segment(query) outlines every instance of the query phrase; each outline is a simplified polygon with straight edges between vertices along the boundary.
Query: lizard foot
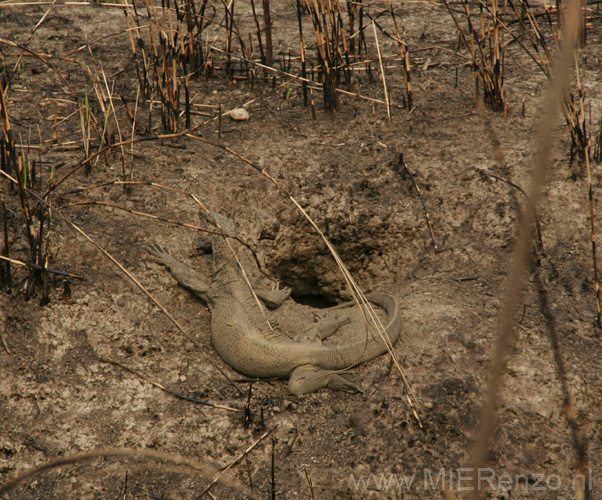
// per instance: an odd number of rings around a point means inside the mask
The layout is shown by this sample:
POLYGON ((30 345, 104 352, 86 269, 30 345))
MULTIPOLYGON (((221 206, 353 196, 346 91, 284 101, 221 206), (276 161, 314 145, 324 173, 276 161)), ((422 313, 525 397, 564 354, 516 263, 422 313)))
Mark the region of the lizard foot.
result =
POLYGON ((166 260, 173 259, 173 257, 167 247, 163 247, 157 243, 153 243, 143 247, 144 251, 146 251, 149 255, 149 260, 158 263, 162 264, 166 264, 166 260))
POLYGON ((290 376, 288 386, 291 393, 297 395, 305 394, 315 392, 325 387, 335 390, 353 393, 359 393, 363 392, 360 387, 344 378, 335 371, 321 369, 313 365, 303 365, 294 369, 290 376))
POLYGON ((268 307, 272 309, 278 308, 291 294, 291 288, 283 288, 285 289, 263 290, 257 290, 256 293, 259 297, 266 305, 268 307))
POLYGON ((163 265, 168 268, 172 275, 181 285, 194 293, 204 301, 209 303, 208 293, 209 287, 200 276, 187 266, 172 256, 168 248, 155 243, 143 247, 145 251, 149 254, 149 260, 163 265))

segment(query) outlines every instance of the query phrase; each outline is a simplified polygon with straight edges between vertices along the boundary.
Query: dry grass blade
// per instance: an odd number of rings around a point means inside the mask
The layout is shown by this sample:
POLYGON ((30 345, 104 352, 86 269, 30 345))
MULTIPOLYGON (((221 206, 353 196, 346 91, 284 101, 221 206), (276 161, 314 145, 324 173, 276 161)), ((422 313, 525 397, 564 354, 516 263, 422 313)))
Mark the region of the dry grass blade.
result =
MULTIPOLYGON (((113 93, 108 83, 104 69, 102 71, 103 81, 108 99, 109 109, 104 109, 104 127, 101 139, 101 146, 105 143, 111 144, 110 136, 108 130, 109 112, 113 117, 117 131, 120 143, 124 143, 123 138, 113 99, 113 93)), ((125 166, 125 156, 126 158, 125 146, 121 145, 120 148, 120 154, 122 165, 122 177, 124 181, 126 177, 125 166)))
POLYGON ((25 262, 0 255, 0 260, 13 264, 24 267, 29 267, 37 271, 45 272, 75 279, 84 279, 83 277, 72 273, 65 272, 60 270, 52 269, 29 262, 25 262))
MULTIPOLYGON (((303 30, 302 16, 301 7, 301 0, 296 0, 296 6, 298 25, 300 46, 301 64, 301 75, 303 79, 307 79, 306 62, 306 55, 304 43, 303 30)), ((304 108, 308 106, 308 101, 307 82, 302 80, 303 100, 303 104, 304 108)))
POLYGON ((473 452, 473 469, 472 483, 468 498, 475 500, 479 499, 479 491, 476 472, 485 466, 488 448, 493 434, 495 417, 502 377, 508 351, 513 339, 513 323, 524 275, 531 236, 531 231, 535 210, 544 181, 546 169, 551 151, 550 145, 553 141, 555 124, 562 102, 563 92, 566 87, 579 25, 579 0, 570 0, 567 4, 563 42, 557 65, 557 70, 547 100, 547 107, 541 123, 534 160, 535 164, 531 176, 531 183, 522 213, 518 237, 513 252, 508 275, 506 288, 494 353, 489 372, 487 392, 479 421, 479 427, 473 452))
POLYGON ((387 90, 386 77, 382 61, 382 57, 379 43, 376 28, 374 20, 371 24, 372 24, 373 31, 378 57, 380 70, 382 78, 385 99, 387 110, 387 115, 389 122, 391 119, 391 108, 389 100, 389 95, 387 90))
POLYGON ((40 61, 53 71, 59 77, 69 90, 70 94, 75 98, 77 98, 77 94, 70 83, 67 78, 49 62, 53 59, 60 60, 71 63, 80 64, 84 67, 86 65, 77 62, 72 59, 45 54, 40 54, 9 40, 0 38, 0 44, 2 44, 19 49, 34 57, 40 61))
MULTIPOLYGON (((289 198, 306 219, 313 227, 326 245, 338 266, 344 278, 355 301, 359 307, 369 328, 374 328, 383 341, 401 377, 405 391, 406 401, 411 410, 414 417, 421 428, 423 427, 418 411, 420 407, 419 403, 414 395, 408 382, 383 325, 380 319, 376 314, 372 306, 363 293, 355 281, 344 263, 332 245, 310 216, 301 206, 294 197, 287 193, 289 198)), ((268 176, 273 182, 277 181, 268 176)))
POLYGON ((275 470, 275 443, 276 439, 274 434, 272 434, 271 439, 271 496, 271 500, 276 500, 276 491, 275 470))
MULTIPOLYGON (((3 199, 2 204, 2 220, 3 244, 1 250, 1 256, 8 259, 10 255, 9 239, 8 232, 8 214, 5 201, 3 199)), ((10 262, 6 261, 4 266, 0 266, 0 283, 5 284, 10 288, 12 281, 10 262)), ((5 151, 4 142, 0 140, 0 169, 4 170, 6 169, 5 162, 5 151)))
POLYGON ((315 496, 313 484, 309 470, 305 469, 304 471, 307 482, 309 487, 312 500, 315 500, 315 496))
POLYGON ((123 448, 104 448, 78 454, 70 455, 52 460, 25 472, 1 485, 0 486, 0 493, 9 491, 25 480, 46 471, 72 464, 99 458, 116 457, 145 458, 171 462, 183 467, 192 469, 192 473, 207 477, 218 476, 214 480, 233 487, 248 495, 252 498, 258 498, 253 492, 243 485, 233 480, 224 478, 222 473, 218 473, 216 468, 191 458, 187 458, 180 455, 146 449, 142 450, 123 448))

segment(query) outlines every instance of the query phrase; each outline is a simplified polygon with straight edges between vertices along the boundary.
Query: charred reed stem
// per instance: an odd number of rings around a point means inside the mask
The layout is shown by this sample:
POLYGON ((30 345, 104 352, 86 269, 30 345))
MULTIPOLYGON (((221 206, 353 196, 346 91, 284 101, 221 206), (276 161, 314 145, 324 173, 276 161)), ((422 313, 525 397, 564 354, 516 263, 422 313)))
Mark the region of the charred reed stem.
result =
POLYGON ((296 0, 296 5, 298 24, 300 44, 301 64, 301 75, 303 79, 302 83, 303 101, 303 106, 305 109, 308 105, 308 90, 307 85, 306 56, 304 43, 303 30, 302 18, 301 5, 301 0, 296 0))
MULTIPOLYGON (((255 4, 254 0, 250 0, 255 26, 256 35, 258 43, 258 47, 260 52, 260 59, 262 64, 267 66, 266 55, 264 49, 258 17, 256 11, 255 4)), ((267 78, 267 69, 264 69, 264 77, 267 78)))
POLYGON ((248 390, 247 397, 244 407, 244 427, 247 428, 249 427, 252 421, 251 403, 253 382, 250 382, 248 390))
POLYGON ((272 30, 272 24, 270 8, 270 0, 262 0, 262 1, 265 35, 266 42, 265 47, 265 62, 266 66, 271 67, 273 66, 273 53, 272 30))
MULTIPOLYGON (((2 122, 4 136, 3 140, 4 152, 3 158, 6 158, 6 169, 8 170, 12 163, 12 167, 16 180, 17 188, 21 205, 22 214, 25 220, 27 241, 28 241, 31 261, 40 264, 37 251, 38 245, 38 234, 35 229, 33 215, 30 209, 26 192, 27 190, 27 175, 24 169, 24 159, 22 155, 17 155, 7 107, 6 103, 4 86, 0 83, 0 111, 2 122)), ((35 288, 36 277, 36 273, 31 272, 27 292, 28 298, 35 288)), ((7 234, 5 231, 5 245, 8 245, 7 234)), ((6 211, 4 218, 6 222, 6 211)))
POLYGON ((0 282, 6 284, 8 290, 10 290, 12 282, 10 260, 7 260, 10 256, 8 234, 8 215, 5 202, 2 200, 2 209, 3 231, 3 239, 2 256, 7 258, 4 264, 0 265, 0 282))
MULTIPOLYGON (((405 29, 403 29, 403 39, 399 27, 397 19, 391 0, 388 0, 389 12, 390 12, 394 27, 400 53, 400 58, 402 62, 406 85, 407 105, 408 110, 412 110, 413 106, 413 91, 411 75, 411 68, 409 52, 406 41, 405 33, 405 29)), ((402 27, 403 28, 403 23, 401 23, 402 27)))

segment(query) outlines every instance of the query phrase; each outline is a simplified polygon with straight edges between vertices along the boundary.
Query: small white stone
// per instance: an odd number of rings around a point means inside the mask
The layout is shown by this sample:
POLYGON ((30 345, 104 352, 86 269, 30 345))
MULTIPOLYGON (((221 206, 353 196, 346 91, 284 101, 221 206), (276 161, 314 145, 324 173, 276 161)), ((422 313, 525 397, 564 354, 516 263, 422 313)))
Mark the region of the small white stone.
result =
POLYGON ((231 119, 237 121, 243 121, 248 120, 250 116, 248 111, 244 108, 238 108, 233 110, 228 113, 231 119))

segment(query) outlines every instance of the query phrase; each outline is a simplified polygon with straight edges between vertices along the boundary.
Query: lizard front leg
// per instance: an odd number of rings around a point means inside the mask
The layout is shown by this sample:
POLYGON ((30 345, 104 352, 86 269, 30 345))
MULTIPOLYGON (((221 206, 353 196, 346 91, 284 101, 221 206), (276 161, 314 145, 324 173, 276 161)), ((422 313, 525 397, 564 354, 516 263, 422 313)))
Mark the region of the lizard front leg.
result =
POLYGON ((149 260, 163 265, 168 268, 173 277, 178 281, 180 285, 194 293, 205 302, 209 305, 208 291, 210 286, 192 269, 176 259, 172 256, 167 247, 163 247, 155 243, 144 247, 144 250, 150 255, 149 260))

